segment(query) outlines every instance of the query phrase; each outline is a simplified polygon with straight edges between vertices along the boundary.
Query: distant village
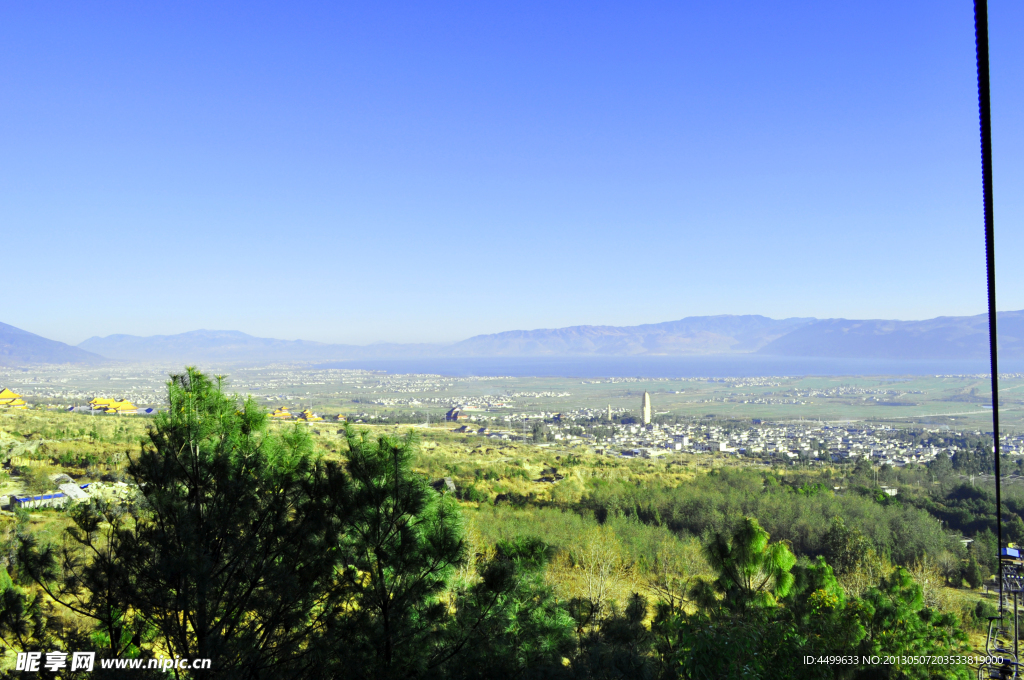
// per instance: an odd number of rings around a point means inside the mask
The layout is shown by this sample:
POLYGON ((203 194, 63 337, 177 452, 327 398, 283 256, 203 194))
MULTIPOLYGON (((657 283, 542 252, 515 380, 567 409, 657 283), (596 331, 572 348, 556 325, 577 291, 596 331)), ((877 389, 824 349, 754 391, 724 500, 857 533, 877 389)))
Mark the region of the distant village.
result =
MULTIPOLYGON (((770 422, 752 418, 743 428, 734 423, 716 424, 711 420, 672 424, 655 422, 650 395, 645 391, 639 405, 640 418, 616 418, 623 411, 584 409, 562 412, 544 412, 517 414, 504 417, 511 427, 498 430, 466 424, 455 431, 500 439, 538 441, 527 426, 543 423, 546 443, 587 445, 597 453, 614 456, 651 458, 673 453, 695 453, 710 452, 794 462, 851 462, 864 458, 875 464, 902 467, 912 463, 927 464, 942 452, 950 458, 959 451, 958 445, 914 445, 898 436, 906 430, 889 426, 876 427, 860 424, 832 424, 815 421, 770 422)), ((1001 452, 1012 455, 1024 455, 1024 435, 1004 434, 1001 438, 1001 452)), ((471 422, 479 417, 472 410, 454 407, 445 416, 449 422, 471 422)), ((945 438, 958 438, 968 435, 981 436, 988 433, 924 428, 945 438)))
MULTIPOLYGON (((874 463, 898 466, 932 461, 940 452, 953 457, 958 447, 948 440, 991 436, 983 431, 956 429, 956 425, 872 424, 867 421, 818 421, 776 417, 772 419, 681 416, 655 411, 651 393, 645 391, 632 408, 619 397, 615 407, 568 407, 580 397, 562 389, 525 389, 510 377, 456 377, 424 374, 394 375, 371 371, 281 367, 236 369, 231 386, 267 405, 273 421, 436 424, 439 407, 447 410, 443 417, 458 433, 549 446, 580 446, 608 456, 644 457, 711 452, 763 460, 811 464, 869 459, 874 463), (905 437, 908 428, 932 432, 937 436, 916 439, 905 437), (492 394, 466 394, 475 388, 492 394)), ((153 414, 165 406, 167 372, 161 369, 134 366, 121 369, 83 369, 65 366, 47 373, 7 370, 0 377, 17 383, 0 390, 0 411, 42 407, 99 415, 128 416, 153 414), (94 396, 105 392, 119 397, 94 396)), ((586 388, 601 384, 662 383, 666 388, 652 397, 660 399, 700 384, 724 387, 690 399, 690 403, 723 402, 737 407, 784 404, 799 415, 806 401, 828 399, 849 399, 886 406, 907 404, 922 397, 920 391, 892 379, 875 385, 795 386, 785 377, 672 379, 591 378, 578 383, 586 388)), ((1012 455, 1024 452, 1024 437, 1012 433, 1001 436, 1001 450, 1012 455)), ((965 391, 948 397, 949 401, 977 409, 982 397, 965 391)), ((1022 378, 1017 373, 1003 378, 1022 378)), ((948 376, 960 380, 971 376, 948 376)))

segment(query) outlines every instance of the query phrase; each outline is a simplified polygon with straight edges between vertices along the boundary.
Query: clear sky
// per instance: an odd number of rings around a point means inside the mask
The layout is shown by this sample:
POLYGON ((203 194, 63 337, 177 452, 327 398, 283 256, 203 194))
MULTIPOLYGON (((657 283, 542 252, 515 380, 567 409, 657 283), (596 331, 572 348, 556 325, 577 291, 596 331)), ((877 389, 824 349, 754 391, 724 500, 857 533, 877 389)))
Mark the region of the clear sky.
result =
MULTIPOLYGON (((984 312, 985 293, 972 2, 968 1, 840 2, 517 2, 181 2, 5 2, 0 29, 0 258, 4 277, 0 321, 73 344, 93 335, 176 333, 199 328, 240 330, 261 336, 341 342, 458 340, 478 333, 584 324, 628 325, 710 314, 913 319, 984 312)), ((1024 309, 1024 190, 1024 5, 1014 0, 990 2, 999 309, 1024 309)))

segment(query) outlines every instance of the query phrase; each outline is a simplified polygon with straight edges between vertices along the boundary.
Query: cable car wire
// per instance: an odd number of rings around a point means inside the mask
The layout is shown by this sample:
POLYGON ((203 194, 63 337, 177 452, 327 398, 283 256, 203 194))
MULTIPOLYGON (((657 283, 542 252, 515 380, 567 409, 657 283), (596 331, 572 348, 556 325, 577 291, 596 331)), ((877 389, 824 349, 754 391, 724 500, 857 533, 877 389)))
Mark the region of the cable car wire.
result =
MULTIPOLYGON (((1002 554, 1003 540, 1002 521, 999 420, 996 297, 992 165, 991 115, 987 0, 974 0, 977 71, 984 213, 990 359, 992 402, 994 463, 997 525, 997 564, 1002 554)), ((1003 605, 1002 579, 1000 579, 1000 611, 1003 605)))

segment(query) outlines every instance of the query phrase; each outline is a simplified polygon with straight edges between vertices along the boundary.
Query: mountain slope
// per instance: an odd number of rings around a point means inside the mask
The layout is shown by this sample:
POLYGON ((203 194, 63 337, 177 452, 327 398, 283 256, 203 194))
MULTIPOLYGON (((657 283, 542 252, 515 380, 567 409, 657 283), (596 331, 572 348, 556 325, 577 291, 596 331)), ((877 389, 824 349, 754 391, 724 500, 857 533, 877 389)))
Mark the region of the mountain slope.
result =
POLYGON ((99 364, 109 361, 105 357, 58 341, 51 340, 4 323, 0 323, 0 365, 9 366, 27 364, 62 364, 66 363, 85 364, 99 364))
POLYGON ((721 315, 704 317, 690 317, 675 321, 626 327, 600 326, 579 326, 557 329, 542 329, 530 331, 510 331, 496 334, 476 336, 447 347, 445 353, 452 356, 665 355, 690 355, 751 352, 792 331, 815 321, 809 318, 794 318, 778 320, 756 315, 721 315))
MULTIPOLYGON (((968 317, 941 317, 920 321, 868 320, 831 319, 815 321, 776 339, 757 350, 759 354, 782 356, 888 359, 911 360, 917 359, 942 360, 987 359, 989 355, 987 314, 968 317)), ((1003 359, 1024 359, 1024 311, 998 312, 999 357, 1003 359)))

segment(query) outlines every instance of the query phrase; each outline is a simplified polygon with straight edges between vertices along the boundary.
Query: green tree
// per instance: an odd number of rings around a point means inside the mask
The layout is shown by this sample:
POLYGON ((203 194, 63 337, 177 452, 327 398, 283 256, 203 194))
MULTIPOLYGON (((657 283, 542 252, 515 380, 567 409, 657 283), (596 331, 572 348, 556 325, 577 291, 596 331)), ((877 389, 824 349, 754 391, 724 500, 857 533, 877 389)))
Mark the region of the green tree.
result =
POLYGON ((332 646, 339 664, 334 669, 338 676, 387 678, 416 676, 444 663, 462 648, 452 645, 445 628, 451 624, 450 602, 444 597, 455 569, 467 559, 462 524, 454 498, 436 493, 421 476, 412 473, 411 462, 417 441, 412 433, 403 439, 388 437, 374 438, 347 428, 348 470, 352 480, 352 510, 344 538, 345 553, 352 557, 343 572, 347 600, 346 615, 332 646))
POLYGON ((6 648, 18 651, 52 651, 76 642, 83 645, 80 649, 89 649, 91 646, 87 636, 74 635, 74 631, 60 631, 48 614, 44 594, 40 591, 12 584, 4 588, 0 595, 0 637, 6 648), (61 636, 61 632, 67 633, 61 636))
MULTIPOLYGON (((645 598, 637 593, 632 593, 621 612, 613 603, 609 613, 603 613, 591 606, 569 608, 583 615, 600 614, 598 624, 579 638, 579 647, 572 661, 573 669, 577 677, 593 678, 597 680, 610 679, 643 678, 652 677, 653 671, 649 651, 654 640, 644 623, 648 613, 648 604, 645 598)), ((583 621, 577 620, 577 627, 583 621)))
MULTIPOLYGON (((88 505, 79 505, 70 511, 74 523, 64 532, 67 540, 61 544, 47 545, 40 549, 34 535, 21 535, 18 557, 21 577, 38 585, 36 592, 12 588, 4 613, 12 617, 31 614, 37 617, 36 638, 42 642, 37 633, 51 629, 66 634, 49 638, 51 646, 82 650, 95 650, 105 657, 137 657, 141 651, 142 635, 149 628, 141 614, 121 598, 119 592, 123 574, 116 559, 117 535, 133 521, 131 511, 95 500, 88 505), (91 629, 77 630, 62 627, 51 609, 54 600, 92 623, 91 629), (24 604, 14 601, 24 599, 24 604)), ((18 629, 13 618, 6 623, 13 631, 18 629)), ((33 649, 20 640, 20 650, 33 649)))
POLYGON ((953 466, 948 455, 943 451, 939 451, 936 455, 934 460, 928 465, 929 470, 938 480, 942 480, 950 476, 953 472, 953 466))
POLYGON ((940 614, 924 606, 922 589, 905 569, 899 568, 890 577, 882 579, 878 587, 869 589, 862 599, 861 618, 867 633, 858 650, 863 655, 893 656, 897 660, 889 672, 898 677, 928 679, 940 675, 944 678, 969 678, 970 674, 966 666, 941 665, 934 666, 902 662, 903 657, 918 656, 931 656, 942 657, 963 654, 968 649, 967 637, 952 614, 940 614))
MULTIPOLYGON (((731 536, 719 533, 706 545, 705 554, 709 563, 718 573, 717 578, 710 586, 724 597, 723 604, 730 609, 739 610, 774 606, 779 598, 787 594, 793 583, 793 576, 790 572, 797 560, 786 545, 779 542, 769 544, 769 535, 753 517, 745 517, 731 536)), ((709 591, 696 594, 701 601, 709 603, 709 591)), ((699 590, 705 586, 698 585, 699 590)))
POLYGON ((967 650, 966 637, 952 614, 940 614, 923 606, 922 589, 903 568, 868 590, 863 599, 848 599, 823 557, 795 565, 768 541, 768 534, 748 518, 728 539, 719 534, 708 546, 708 555, 719 574, 714 589, 726 596, 720 601, 708 596, 713 590, 694 589, 699 611, 689 615, 662 603, 652 627, 665 673, 687 678, 863 678, 968 678, 966 666, 903 663, 903 657, 916 655, 955 656, 967 650), (848 655, 863 660, 864 655, 901 656, 896 665, 821 667, 802 663, 804 656, 848 655), (744 584, 776 584, 760 588, 744 584))
POLYGON ((343 472, 333 464, 317 461, 306 431, 297 427, 278 436, 268 432, 266 414, 249 399, 243 403, 224 394, 221 383, 190 367, 168 383, 169 409, 155 418, 147 446, 127 470, 142 494, 126 511, 94 504, 79 509, 66 546, 40 549, 27 540, 21 548, 21 565, 54 599, 97 622, 109 654, 132 654, 148 635, 166 656, 211 658, 213 673, 222 678, 284 678, 304 675, 313 664, 311 642, 321 635, 335 612, 335 567, 341 557, 341 540, 349 492, 343 472))
POLYGON ((1004 540, 1020 545, 1024 545, 1024 522, 1018 514, 1008 513, 1009 517, 1004 516, 1004 540))
POLYGON ((779 601, 790 594, 795 580, 791 571, 797 560, 783 543, 769 543, 769 535, 754 518, 746 517, 730 535, 719 533, 705 546, 705 555, 718 576, 712 583, 700 581, 691 589, 691 597, 698 605, 697 613, 687 614, 664 604, 660 606, 653 627, 664 672, 687 678, 721 678, 744 677, 770 679, 806 677, 807 669, 798 661, 804 640, 788 610, 778 607, 779 601))
POLYGON ((834 650, 851 650, 865 637, 866 631, 859 618, 860 609, 856 601, 849 601, 830 567, 822 556, 811 562, 794 567, 794 586, 784 600, 797 625, 797 629, 803 637, 804 652, 813 655, 834 653, 834 650))
POLYGON ((843 518, 838 515, 833 518, 829 529, 823 539, 823 551, 828 564, 839 574, 845 574, 856 570, 865 560, 871 544, 858 529, 848 529, 843 518))
POLYGON ((984 581, 984 574, 972 551, 969 557, 968 562, 964 570, 964 580, 966 580, 970 587, 975 589, 981 587, 984 581))
POLYGON ((861 480, 861 483, 868 483, 869 479, 873 484, 874 478, 874 474, 872 465, 870 459, 865 457, 859 457, 854 466, 853 475, 861 480))
POLYGON ((998 551, 997 536, 989 527, 975 534, 971 552, 972 556, 975 556, 983 573, 984 578, 995 575, 998 570, 998 551))
POLYGON ((451 657, 442 667, 444 677, 450 680, 471 679, 502 680, 547 673, 547 677, 558 677, 550 671, 565 671, 561 659, 574 657, 576 649, 575 622, 544 581, 544 568, 553 553, 553 549, 538 538, 518 537, 497 543, 493 559, 481 565, 479 570, 480 580, 474 584, 456 584, 455 593, 458 605, 455 619, 448 629, 449 646, 461 649, 461 654, 451 657))

